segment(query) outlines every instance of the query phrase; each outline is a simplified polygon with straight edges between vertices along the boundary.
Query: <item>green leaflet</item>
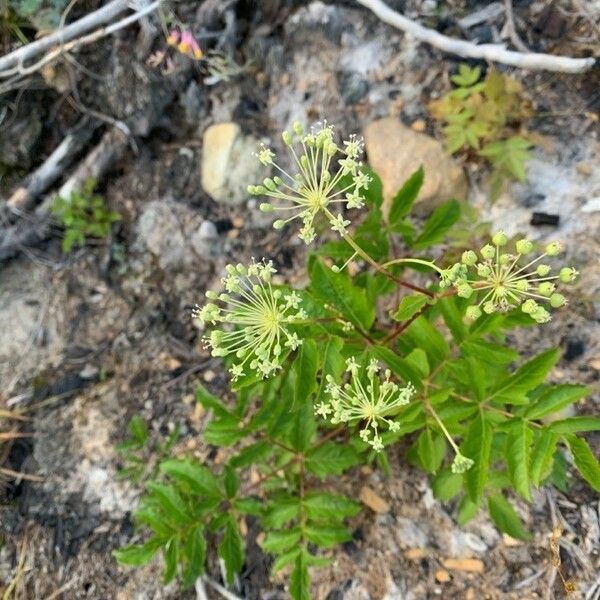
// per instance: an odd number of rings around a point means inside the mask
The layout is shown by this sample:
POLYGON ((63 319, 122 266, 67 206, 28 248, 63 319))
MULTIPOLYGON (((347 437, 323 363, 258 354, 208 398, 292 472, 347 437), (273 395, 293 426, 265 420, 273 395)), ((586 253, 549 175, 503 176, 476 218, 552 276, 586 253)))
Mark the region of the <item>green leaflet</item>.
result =
POLYGON ((559 349, 550 349, 538 355, 521 366, 516 371, 499 382, 491 394, 490 399, 499 402, 509 404, 528 404, 527 393, 542 383, 547 375, 559 359, 560 353, 559 349))
POLYGON ((550 423, 549 430, 552 432, 559 434, 584 432, 595 431, 600 431, 600 419, 593 417, 572 417, 550 423))
POLYGON ((460 208, 457 200, 449 200, 436 208, 425 223, 420 233, 412 245, 413 250, 421 250, 429 247, 441 241, 447 233, 458 220, 460 216, 460 208))
POLYGON ((301 346, 293 368, 296 375, 294 390, 294 408, 297 409, 306 404, 312 404, 311 397, 317 386, 316 376, 318 367, 318 352, 316 342, 312 339, 306 339, 301 346))
POLYGON ((531 482, 537 487, 551 472, 552 465, 558 439, 558 435, 549 429, 543 429, 539 435, 535 443, 531 454, 530 471, 531 482))
POLYGON ((565 441, 566 441, 573 456, 573 459, 578 470, 582 476, 595 490, 600 492, 600 465, 597 458, 593 454, 591 449, 585 440, 574 435, 569 434, 564 436, 565 441))
POLYGON ((294 600, 310 600, 310 579, 306 557, 307 551, 302 549, 295 558, 294 568, 291 575, 289 592, 293 599, 294 600))
POLYGON ((228 583, 232 583, 234 575, 240 571, 244 561, 244 555, 243 542, 238 530, 238 526, 233 517, 228 515, 223 536, 218 548, 219 555, 225 563, 228 583))
POLYGON ((405 216, 409 214, 422 186, 424 179, 424 172, 422 167, 421 167, 411 175, 396 194, 392 200, 389 216, 389 224, 392 230, 396 230, 405 216))
POLYGON ((468 430, 464 441, 461 450, 464 455, 474 461, 474 465, 464 474, 465 487, 468 497, 474 504, 478 505, 482 499, 483 491, 487 482, 490 463, 490 456, 492 440, 492 431, 490 423, 486 420, 481 410, 478 415, 472 422, 468 430))
POLYGON ((322 479, 330 475, 340 475, 349 468, 360 463, 360 457, 356 449, 349 445, 329 441, 307 452, 305 464, 307 470, 322 479))
POLYGON ((531 536, 525 531, 515 510, 502 494, 493 494, 488 499, 488 505, 491 516, 498 529, 514 538, 526 540, 531 536))
POLYGON ((558 412, 567 406, 590 394, 593 391, 588 386, 565 384, 550 387, 537 399, 533 405, 529 407, 525 414, 527 418, 532 420, 541 418, 550 414, 558 412))
POLYGON ((506 441, 506 449, 505 453, 510 479, 516 491, 525 499, 531 501, 530 485, 529 464, 530 451, 533 439, 533 433, 525 421, 519 419, 513 424, 508 433, 506 441))
POLYGON ((354 286, 350 278, 345 272, 335 273, 316 258, 310 266, 311 289, 315 296, 324 302, 330 305, 356 326, 368 330, 374 321, 375 315, 375 307, 368 302, 365 290, 354 286))
POLYGON ((119 563, 130 566, 140 566, 145 564, 150 561, 162 546, 163 542, 158 538, 153 538, 141 545, 137 544, 126 546, 112 552, 113 555, 119 563))
POLYGON ((392 318, 397 321, 404 321, 408 320, 416 314, 421 308, 427 304, 427 297, 422 294, 416 294, 403 297, 398 308, 395 313, 392 314, 392 318))

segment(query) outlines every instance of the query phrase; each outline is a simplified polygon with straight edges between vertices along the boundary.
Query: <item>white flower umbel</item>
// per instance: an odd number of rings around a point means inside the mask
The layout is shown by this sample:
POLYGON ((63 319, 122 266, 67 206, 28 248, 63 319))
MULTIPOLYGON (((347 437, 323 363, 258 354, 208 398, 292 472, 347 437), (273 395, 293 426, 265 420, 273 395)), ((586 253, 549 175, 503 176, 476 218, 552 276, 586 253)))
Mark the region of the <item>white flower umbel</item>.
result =
POLYGON ((334 205, 344 205, 348 208, 360 208, 365 204, 361 192, 367 189, 371 178, 360 170, 361 164, 359 159, 363 151, 363 142, 352 135, 341 147, 334 142, 333 128, 325 123, 306 134, 302 125, 296 121, 293 126, 294 134, 284 131, 283 139, 293 156, 297 169, 297 174, 290 174, 277 164, 274 152, 265 146, 258 154, 259 161, 266 166, 272 166, 278 171, 278 175, 264 180, 262 185, 252 185, 247 188, 250 194, 272 197, 277 203, 261 203, 260 208, 263 212, 284 211, 285 218, 275 220, 273 226, 278 230, 297 218, 303 223, 298 236, 308 245, 315 239, 314 219, 319 212, 323 212, 334 230, 342 235, 346 233, 346 226, 350 224, 338 210, 333 210, 334 205), (342 185, 343 177, 350 177, 350 183, 342 185))
POLYGON ((211 301, 201 308, 197 307, 192 314, 204 325, 224 324, 225 328, 213 330, 205 340, 212 349, 212 356, 235 355, 237 360, 230 369, 233 382, 251 370, 266 378, 281 367, 281 356, 284 348, 296 349, 301 343, 296 333, 289 332, 288 325, 307 316, 299 307, 301 298, 294 292, 284 292, 271 286, 271 275, 276 272, 271 261, 258 263, 253 261, 248 267, 241 265, 227 265, 226 270, 228 274, 222 281, 226 293, 207 292, 206 296, 211 301))
POLYGON ((323 402, 315 408, 316 413, 329 420, 332 424, 347 423, 361 423, 360 437, 377 451, 383 449, 379 426, 384 425, 391 431, 398 431, 400 423, 387 418, 396 414, 400 408, 408 403, 416 390, 411 383, 403 388, 390 380, 391 374, 389 370, 384 371, 382 379, 377 360, 371 359, 366 369, 361 369, 353 357, 346 361, 349 374, 349 382, 339 386, 329 374, 326 389, 330 402, 323 402))
POLYGON ((505 233, 501 231, 492 236, 492 243, 482 247, 477 255, 472 249, 463 253, 461 262, 441 272, 442 279, 441 287, 454 286, 459 297, 469 298, 475 293, 485 292, 477 304, 467 308, 466 314, 471 319, 476 319, 484 313, 506 312, 519 307, 538 323, 544 323, 550 320, 550 312, 539 302, 545 302, 553 308, 558 308, 566 304, 566 298, 556 291, 556 284, 573 282, 578 274, 575 269, 567 267, 562 268, 557 275, 551 275, 552 266, 539 262, 545 258, 557 256, 561 251, 561 246, 557 241, 547 245, 544 252, 531 260, 523 258, 533 251, 533 243, 525 238, 516 242, 514 252, 510 253, 503 251, 508 241, 505 233), (474 278, 468 278, 471 271, 474 278))

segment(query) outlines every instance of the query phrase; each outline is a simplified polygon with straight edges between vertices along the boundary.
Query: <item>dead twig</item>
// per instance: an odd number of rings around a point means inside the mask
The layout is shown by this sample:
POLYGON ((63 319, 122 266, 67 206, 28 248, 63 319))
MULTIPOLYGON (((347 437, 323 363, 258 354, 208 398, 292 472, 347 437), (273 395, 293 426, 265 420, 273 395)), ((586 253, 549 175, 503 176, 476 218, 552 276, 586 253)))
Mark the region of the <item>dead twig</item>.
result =
POLYGON ((530 53, 531 51, 525 44, 517 33, 514 17, 512 4, 512 0, 504 0, 504 4, 506 21, 506 28, 510 39, 516 48, 523 53, 530 53))
POLYGON ((390 8, 381 0, 356 0, 360 4, 369 9, 383 21, 423 42, 427 43, 445 52, 468 58, 481 59, 513 66, 518 68, 532 70, 540 70, 569 73, 582 73, 592 68, 596 63, 596 58, 574 58, 538 53, 526 53, 507 50, 503 44, 483 44, 479 45, 468 41, 453 39, 403 16, 390 8))

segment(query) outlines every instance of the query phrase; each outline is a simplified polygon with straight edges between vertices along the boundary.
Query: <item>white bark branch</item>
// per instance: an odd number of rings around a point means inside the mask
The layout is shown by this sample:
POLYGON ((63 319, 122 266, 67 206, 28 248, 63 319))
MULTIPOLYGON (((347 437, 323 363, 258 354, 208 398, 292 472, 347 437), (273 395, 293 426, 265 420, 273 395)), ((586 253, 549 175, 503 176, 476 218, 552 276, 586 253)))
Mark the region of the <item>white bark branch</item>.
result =
POLYGON ((445 52, 468 58, 481 59, 513 66, 523 69, 571 73, 582 73, 592 68, 596 62, 596 58, 574 58, 538 53, 524 53, 507 50, 504 45, 496 44, 483 44, 479 45, 468 41, 454 39, 427 28, 407 18, 391 9, 381 0, 357 0, 358 3, 369 9, 384 22, 412 36, 418 40, 429 44, 445 52))
POLYGON ((13 51, 0 59, 0 71, 24 65, 28 61, 57 45, 61 45, 88 32, 93 29, 112 21, 116 17, 128 8, 128 0, 112 0, 108 4, 63 28, 59 29, 53 33, 13 51))

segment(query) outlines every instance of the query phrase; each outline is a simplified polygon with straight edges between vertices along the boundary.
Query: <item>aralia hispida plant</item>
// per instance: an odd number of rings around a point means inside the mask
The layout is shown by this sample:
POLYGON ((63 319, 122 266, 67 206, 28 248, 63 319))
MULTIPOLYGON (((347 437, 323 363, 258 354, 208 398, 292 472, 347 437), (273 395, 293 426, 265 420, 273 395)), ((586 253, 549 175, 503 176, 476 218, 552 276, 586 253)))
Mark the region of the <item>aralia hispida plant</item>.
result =
POLYGON ((247 518, 256 519, 264 531, 260 547, 273 556, 272 571, 290 570, 288 593, 295 599, 310 598, 309 568, 329 563, 332 547, 351 538, 351 518, 361 509, 353 500, 334 492, 336 476, 373 460, 388 472, 387 449, 405 436, 413 440, 406 459, 431 475, 434 494, 442 501, 452 501, 458 523, 464 524, 485 506, 498 528, 516 538, 529 537, 509 499, 516 494, 529 501, 532 487, 568 484, 566 455, 590 485, 600 491, 600 465, 581 433, 600 429, 600 419, 582 416, 559 418, 558 412, 592 392, 585 385, 548 383, 561 352, 550 348, 524 361, 506 342, 508 329, 547 323, 553 310, 566 304, 567 293, 558 289, 577 279, 575 268, 556 264, 562 246, 552 242, 536 255, 533 241, 520 239, 513 245, 502 231, 477 251, 466 247, 458 263, 433 262, 429 254, 459 219, 459 205, 454 199, 440 205, 418 228, 408 216, 424 179, 419 169, 394 196, 388 216, 383 216, 381 181, 359 163, 362 142, 355 137, 338 146, 331 126, 320 126, 308 132, 298 123, 282 137, 299 172, 288 174, 276 164, 274 152, 265 148, 257 156, 269 172, 261 185, 251 185, 251 193, 268 197, 262 208, 266 212, 288 211, 288 217, 274 221, 275 229, 300 222, 299 236, 307 243, 316 241, 320 220, 340 235, 320 245, 308 258, 308 286, 295 290, 272 284, 273 264, 267 259, 226 268, 222 292, 207 292, 207 302, 194 312, 214 356, 222 357, 229 369, 236 400, 226 402, 199 386, 197 399, 213 415, 202 436, 205 444, 221 447, 221 460, 212 470, 193 459, 162 459, 135 516, 142 540, 115 552, 121 563, 139 566, 163 550, 166 583, 178 575, 187 587, 202 575, 208 548, 215 548, 225 565, 230 586, 243 568, 245 542, 239 525, 247 518), (376 309, 399 297, 398 306, 386 316, 376 309), (419 276, 423 284, 410 279, 407 272, 417 269, 426 273, 419 276), (352 231, 344 209, 354 209, 352 231), (403 246, 404 257, 390 253, 403 246))

